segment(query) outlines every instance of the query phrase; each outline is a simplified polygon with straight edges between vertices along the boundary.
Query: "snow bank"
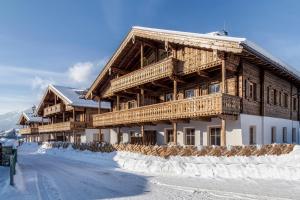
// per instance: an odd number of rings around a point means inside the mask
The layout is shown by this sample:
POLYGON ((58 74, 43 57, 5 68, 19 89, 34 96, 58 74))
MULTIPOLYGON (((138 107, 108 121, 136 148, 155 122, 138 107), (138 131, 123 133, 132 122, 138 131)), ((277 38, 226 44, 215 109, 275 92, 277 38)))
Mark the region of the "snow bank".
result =
POLYGON ((155 156, 148 156, 136 153, 126 152, 119 152, 105 153, 74 150, 71 146, 65 149, 51 148, 46 144, 39 147, 35 146, 32 144, 25 144, 21 147, 21 151, 42 154, 48 154, 82 161, 96 163, 102 165, 112 165, 128 170, 137 172, 164 175, 187 176, 203 178, 219 178, 242 179, 246 179, 250 178, 257 179, 271 179, 294 180, 300 180, 300 146, 295 146, 293 151, 289 154, 277 156, 253 156, 247 157, 243 156, 223 157, 206 156, 198 157, 191 156, 191 157, 172 156, 167 159, 155 156))

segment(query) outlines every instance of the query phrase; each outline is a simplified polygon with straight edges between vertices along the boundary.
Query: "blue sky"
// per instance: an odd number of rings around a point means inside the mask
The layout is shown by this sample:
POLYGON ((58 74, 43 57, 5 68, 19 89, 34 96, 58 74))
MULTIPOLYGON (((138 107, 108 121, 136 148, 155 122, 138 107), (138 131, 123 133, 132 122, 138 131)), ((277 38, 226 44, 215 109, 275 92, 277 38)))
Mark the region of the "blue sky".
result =
POLYGON ((50 83, 87 88, 133 25, 203 33, 221 30, 226 23, 226 29, 231 36, 245 37, 257 43, 295 68, 300 70, 300 1, 253 0, 249 1, 229 0, 186 1, 176 0, 122 0, 109 0, 105 1, 97 0, 51 0, 46 1, 34 0, 0 0, 0 113, 27 108, 38 102, 46 85, 50 83))

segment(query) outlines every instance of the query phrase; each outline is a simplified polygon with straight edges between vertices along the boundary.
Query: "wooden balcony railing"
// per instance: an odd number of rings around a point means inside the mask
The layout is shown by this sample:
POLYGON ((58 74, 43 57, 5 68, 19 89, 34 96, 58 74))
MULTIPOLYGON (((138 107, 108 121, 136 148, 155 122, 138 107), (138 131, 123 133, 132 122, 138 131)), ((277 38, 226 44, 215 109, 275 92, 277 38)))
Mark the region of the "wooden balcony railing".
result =
POLYGON ((48 107, 44 108, 44 117, 47 116, 57 113, 62 112, 64 109, 63 104, 61 103, 48 107))
POLYGON ((238 115, 240 112, 240 97, 226 94, 216 93, 218 94, 213 94, 191 98, 192 99, 185 99, 167 102, 140 107, 132 109, 99 114, 93 116, 93 126, 98 127, 106 127, 118 125, 129 124, 152 122, 159 121, 177 119, 195 118, 200 117, 211 116, 215 116, 223 114, 228 115, 238 115))
POLYGON ((84 122, 60 122, 62 123, 57 123, 45 125, 39 126, 39 131, 40 133, 53 132, 70 131, 77 129, 84 129, 86 127, 86 123, 84 122))
POLYGON ((33 128, 29 127, 27 128, 23 128, 19 130, 19 133, 22 134, 33 134, 38 133, 38 128, 33 128))
POLYGON ((169 77, 173 75, 176 71, 176 59, 175 59, 171 57, 166 59, 165 59, 156 63, 151 64, 145 67, 127 74, 115 79, 111 80, 109 90, 106 90, 103 95, 104 97, 112 95, 113 93, 137 86, 157 80, 167 77, 169 77))

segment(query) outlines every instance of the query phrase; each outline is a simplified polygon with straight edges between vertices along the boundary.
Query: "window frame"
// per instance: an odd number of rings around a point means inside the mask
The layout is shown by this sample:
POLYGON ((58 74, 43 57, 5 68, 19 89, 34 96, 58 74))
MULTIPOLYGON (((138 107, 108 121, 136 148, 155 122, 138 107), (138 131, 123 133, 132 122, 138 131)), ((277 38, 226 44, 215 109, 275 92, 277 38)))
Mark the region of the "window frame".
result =
POLYGON ((256 145, 257 143, 256 130, 256 126, 250 126, 249 129, 249 145, 256 145))
POLYGON ((287 133, 287 127, 283 127, 282 130, 282 141, 283 143, 287 143, 288 142, 287 133))
POLYGON ((195 143, 195 140, 196 136, 195 132, 195 128, 185 128, 185 145, 193 145, 194 147, 195 143), (193 130, 193 132, 188 132, 192 130, 193 130))
POLYGON ((273 144, 277 142, 276 133, 276 128, 277 127, 273 126, 271 128, 271 144, 273 144))

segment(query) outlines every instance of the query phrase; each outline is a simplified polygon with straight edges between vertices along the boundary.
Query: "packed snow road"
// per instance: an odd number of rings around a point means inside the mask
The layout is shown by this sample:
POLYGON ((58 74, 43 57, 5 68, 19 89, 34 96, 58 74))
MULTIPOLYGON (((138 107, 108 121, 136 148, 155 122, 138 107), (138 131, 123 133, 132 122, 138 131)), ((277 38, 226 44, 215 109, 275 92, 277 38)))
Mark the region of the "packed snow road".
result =
POLYGON ((42 200, 70 199, 74 200, 95 199, 218 199, 300 199, 300 182, 292 181, 256 180, 251 179, 247 180, 209 179, 201 179, 196 177, 172 176, 135 173, 127 171, 118 167, 116 163, 104 161, 103 164, 82 161, 64 158, 57 155, 42 154, 23 151, 19 151, 19 163, 17 167, 16 184, 15 188, 10 187, 0 178, 0 199, 12 200, 19 199, 42 200))

